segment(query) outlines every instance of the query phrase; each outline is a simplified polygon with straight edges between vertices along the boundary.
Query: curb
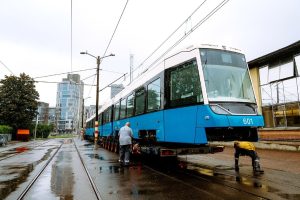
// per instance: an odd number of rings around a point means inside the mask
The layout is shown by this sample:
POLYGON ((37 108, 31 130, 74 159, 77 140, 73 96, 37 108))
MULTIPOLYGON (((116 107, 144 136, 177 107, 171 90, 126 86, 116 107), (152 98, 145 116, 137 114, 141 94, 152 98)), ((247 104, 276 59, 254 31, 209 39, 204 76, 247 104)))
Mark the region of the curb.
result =
MULTIPOLYGON (((274 150, 291 151, 300 152, 300 143, 298 142, 295 143, 291 142, 277 142, 279 141, 273 142, 267 142, 262 141, 258 142, 253 142, 254 146, 258 149, 265 149, 274 150)), ((221 145, 229 147, 233 147, 234 143, 235 142, 211 142, 208 144, 213 145, 221 145)))

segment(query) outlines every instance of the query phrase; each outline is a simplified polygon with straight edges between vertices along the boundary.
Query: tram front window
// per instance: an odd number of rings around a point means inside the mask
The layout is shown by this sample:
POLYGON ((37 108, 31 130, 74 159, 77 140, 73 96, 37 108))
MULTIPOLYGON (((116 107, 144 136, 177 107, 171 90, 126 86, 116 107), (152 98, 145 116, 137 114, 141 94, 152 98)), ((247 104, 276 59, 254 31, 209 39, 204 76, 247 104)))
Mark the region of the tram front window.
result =
POLYGON ((200 49, 201 60, 204 74, 205 83, 209 101, 212 102, 240 102, 255 103, 255 99, 248 71, 247 66, 244 55, 239 53, 232 52, 220 50, 204 49, 200 49))

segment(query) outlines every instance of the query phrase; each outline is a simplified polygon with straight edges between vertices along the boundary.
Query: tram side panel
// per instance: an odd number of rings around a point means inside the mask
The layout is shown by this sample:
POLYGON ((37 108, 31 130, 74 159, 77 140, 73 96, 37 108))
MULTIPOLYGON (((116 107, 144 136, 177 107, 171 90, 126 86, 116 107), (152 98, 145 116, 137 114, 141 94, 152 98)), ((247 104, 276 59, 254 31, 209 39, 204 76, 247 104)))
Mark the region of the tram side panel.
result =
POLYGON ((153 141, 154 140, 157 142, 165 142, 164 127, 163 111, 155 111, 157 112, 153 112, 137 116, 130 119, 131 125, 132 131, 133 129, 134 138, 138 138, 136 139, 141 140, 144 142, 148 141, 148 139, 153 141))
MULTIPOLYGON (((179 143, 194 144, 195 142, 196 127, 197 117, 197 106, 188 106, 186 107, 182 107, 171 109, 164 110, 164 115, 165 141, 168 142, 179 143)), ((200 143, 197 144, 205 144, 208 142, 204 139, 201 141, 196 141, 200 143)))

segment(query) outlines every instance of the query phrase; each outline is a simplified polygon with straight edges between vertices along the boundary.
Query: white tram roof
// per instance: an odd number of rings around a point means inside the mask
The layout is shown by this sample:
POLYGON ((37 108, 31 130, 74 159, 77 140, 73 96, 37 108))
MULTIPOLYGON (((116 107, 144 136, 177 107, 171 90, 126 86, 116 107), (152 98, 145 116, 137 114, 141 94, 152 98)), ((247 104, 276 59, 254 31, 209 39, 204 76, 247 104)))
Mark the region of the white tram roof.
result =
POLYGON ((198 49, 216 49, 230 51, 238 53, 242 53, 241 50, 234 48, 225 46, 208 44, 201 44, 199 45, 194 45, 188 46, 188 47, 178 51, 172 55, 155 65, 155 66, 148 69, 145 72, 135 79, 113 98, 105 102, 99 112, 100 113, 102 112, 110 106, 116 103, 121 99, 125 97, 141 86, 155 76, 164 70, 181 63, 192 58, 195 58, 195 53, 198 53, 198 49))

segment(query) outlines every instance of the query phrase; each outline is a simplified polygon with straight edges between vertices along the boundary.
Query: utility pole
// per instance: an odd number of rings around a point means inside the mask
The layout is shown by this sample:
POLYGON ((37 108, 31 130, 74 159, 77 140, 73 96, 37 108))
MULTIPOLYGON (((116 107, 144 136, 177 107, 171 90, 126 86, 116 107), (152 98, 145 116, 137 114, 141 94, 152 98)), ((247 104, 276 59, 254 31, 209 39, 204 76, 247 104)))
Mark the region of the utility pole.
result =
POLYGON ((98 127, 99 125, 98 120, 98 116, 99 100, 99 79, 100 63, 100 56, 98 56, 97 59, 97 82, 96 86, 97 84, 96 89, 96 111, 95 126, 95 142, 97 141, 99 132, 98 127))
POLYGON ((80 54, 85 54, 95 58, 97 62, 97 68, 96 73, 97 77, 96 94, 96 108, 95 125, 95 133, 94 131, 95 142, 95 144, 98 138, 98 132, 99 134, 98 125, 99 125, 98 120, 98 115, 99 99, 99 79, 100 63, 101 59, 112 56, 116 56, 113 54, 112 54, 105 56, 102 57, 98 56, 97 57, 91 54, 86 51, 87 52, 80 52, 80 54))

